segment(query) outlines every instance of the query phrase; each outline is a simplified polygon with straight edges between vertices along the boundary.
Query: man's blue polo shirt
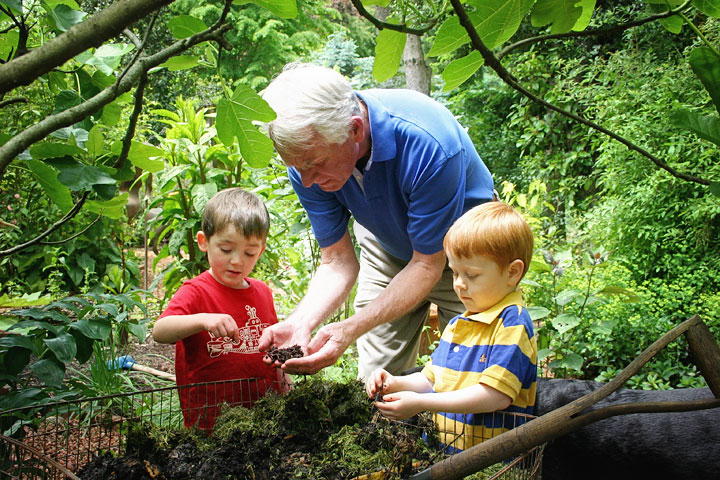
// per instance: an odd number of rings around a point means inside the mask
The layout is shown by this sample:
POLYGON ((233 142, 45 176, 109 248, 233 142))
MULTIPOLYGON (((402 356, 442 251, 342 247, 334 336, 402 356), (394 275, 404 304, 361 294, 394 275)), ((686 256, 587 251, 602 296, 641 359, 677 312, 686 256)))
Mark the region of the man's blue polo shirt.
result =
POLYGON ((287 170, 292 184, 308 214, 316 239, 322 248, 338 242, 347 230, 350 214, 373 234, 389 254, 409 262, 415 250, 425 255, 441 252, 444 235, 455 220, 471 207, 493 199, 493 181, 489 171, 480 158, 468 135, 448 109, 419 92, 399 89, 385 90, 375 89, 356 93, 368 106, 372 144, 371 157, 363 173, 362 187, 352 175, 341 189, 335 192, 324 192, 316 185, 306 188, 302 184, 300 175, 294 167, 287 170))

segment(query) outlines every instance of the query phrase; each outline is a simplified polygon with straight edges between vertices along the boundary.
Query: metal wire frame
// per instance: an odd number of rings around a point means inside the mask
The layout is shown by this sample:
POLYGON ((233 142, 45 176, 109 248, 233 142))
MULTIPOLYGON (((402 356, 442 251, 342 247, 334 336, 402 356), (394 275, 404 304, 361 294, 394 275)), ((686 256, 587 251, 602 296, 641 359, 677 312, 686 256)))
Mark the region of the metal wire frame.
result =
POLYGON ((96 455, 107 452, 123 455, 127 446, 126 441, 130 426, 141 421, 164 427, 182 428, 184 414, 194 418, 203 418, 209 414, 214 419, 222 404, 250 407, 267 389, 264 379, 252 378, 149 389, 135 392, 52 403, 39 406, 17 408, 1 412, 3 426, 10 425, 0 436, 0 478, 19 479, 77 479, 76 473, 96 455), (189 404, 197 407, 181 407, 180 397, 183 392, 186 399, 193 397, 189 404))

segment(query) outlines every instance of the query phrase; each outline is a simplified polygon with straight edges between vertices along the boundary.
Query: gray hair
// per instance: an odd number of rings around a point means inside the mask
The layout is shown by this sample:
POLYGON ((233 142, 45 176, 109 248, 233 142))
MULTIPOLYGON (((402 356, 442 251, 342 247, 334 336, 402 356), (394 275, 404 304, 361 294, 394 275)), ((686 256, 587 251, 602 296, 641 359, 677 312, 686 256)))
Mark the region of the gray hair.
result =
POLYGON ((349 138, 350 118, 361 113, 359 100, 348 80, 340 73, 332 69, 305 63, 289 63, 261 94, 278 116, 264 127, 281 156, 290 151, 304 151, 318 144, 317 133, 329 144, 342 144, 349 138))
POLYGON ((270 221, 269 214, 265 205, 258 195, 238 187, 223 189, 213 196, 207 203, 203 211, 201 223, 201 228, 208 239, 215 234, 222 231, 230 225, 234 226, 236 231, 247 237, 256 237, 265 240, 269 231, 270 221))

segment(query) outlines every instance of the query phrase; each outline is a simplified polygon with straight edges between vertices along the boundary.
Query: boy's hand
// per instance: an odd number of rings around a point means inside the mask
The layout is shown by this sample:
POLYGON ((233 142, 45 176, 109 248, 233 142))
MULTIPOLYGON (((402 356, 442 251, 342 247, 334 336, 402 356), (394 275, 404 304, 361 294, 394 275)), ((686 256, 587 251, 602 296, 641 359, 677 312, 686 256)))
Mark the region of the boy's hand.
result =
POLYGON ((393 376, 384 369, 380 368, 372 372, 365 382, 365 389, 369 398, 374 398, 380 393, 387 391, 387 387, 393 376))
POLYGON ((233 317, 227 314, 207 314, 204 320, 204 329, 215 337, 229 337, 235 342, 240 342, 239 330, 237 324, 233 318, 233 317))
POLYGON ((375 402, 375 405, 382 414, 384 416, 392 420, 403 420, 411 417, 424 410, 421 401, 424 394, 420 394, 412 391, 402 391, 384 395, 383 402, 375 402))

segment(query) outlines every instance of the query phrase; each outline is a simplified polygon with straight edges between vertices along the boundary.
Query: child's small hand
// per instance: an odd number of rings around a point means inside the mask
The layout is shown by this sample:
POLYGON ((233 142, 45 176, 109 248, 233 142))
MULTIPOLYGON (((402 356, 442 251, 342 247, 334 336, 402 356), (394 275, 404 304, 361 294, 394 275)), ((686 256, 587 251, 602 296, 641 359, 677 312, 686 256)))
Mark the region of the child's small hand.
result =
POLYGON ((375 405, 382 414, 384 416, 392 420, 403 420, 411 417, 424 410, 421 401, 423 394, 410 391, 401 391, 385 395, 382 402, 376 402, 375 405))
POLYGON ((384 369, 379 368, 370 374, 365 383, 365 389, 367 394, 369 398, 374 398, 378 393, 382 393, 386 388, 386 385, 389 378, 392 378, 392 375, 384 369))
POLYGON ((233 317, 227 314, 207 314, 204 323, 204 329, 215 337, 229 337, 235 342, 239 342, 240 340, 238 327, 233 317))

